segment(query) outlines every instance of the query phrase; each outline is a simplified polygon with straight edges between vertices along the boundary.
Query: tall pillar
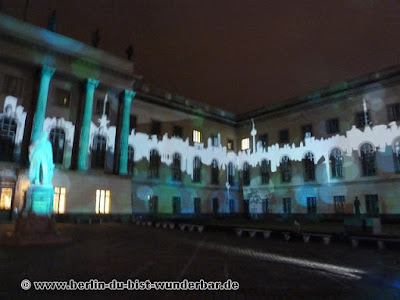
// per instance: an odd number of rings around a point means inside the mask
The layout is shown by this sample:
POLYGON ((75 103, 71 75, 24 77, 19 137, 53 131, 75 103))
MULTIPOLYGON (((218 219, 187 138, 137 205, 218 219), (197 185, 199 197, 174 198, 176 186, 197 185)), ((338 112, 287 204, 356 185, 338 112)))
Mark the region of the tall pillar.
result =
POLYGON ((93 102, 94 92, 100 81, 93 79, 88 78, 86 85, 86 93, 84 111, 82 124, 78 157, 78 170, 88 170, 88 164, 89 142, 90 128, 92 116, 93 102))
POLYGON ((120 140, 120 153, 119 170, 119 174, 127 175, 128 173, 127 167, 128 163, 128 146, 129 132, 130 110, 131 102, 134 97, 136 93, 130 90, 125 90, 124 93, 123 105, 122 118, 122 122, 120 140))
POLYGON ((31 142, 33 142, 40 138, 42 134, 44 122, 47 103, 48 94, 50 81, 56 69, 45 65, 41 69, 41 76, 40 85, 37 103, 32 128, 31 142))

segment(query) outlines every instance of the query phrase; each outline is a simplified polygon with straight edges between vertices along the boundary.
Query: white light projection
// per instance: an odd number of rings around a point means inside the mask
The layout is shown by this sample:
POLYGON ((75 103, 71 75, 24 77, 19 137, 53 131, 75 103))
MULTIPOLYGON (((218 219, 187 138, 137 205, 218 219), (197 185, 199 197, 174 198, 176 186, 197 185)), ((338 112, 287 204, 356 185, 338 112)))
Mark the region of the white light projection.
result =
POLYGON ((17 125, 16 131, 15 142, 13 142, 17 145, 21 144, 23 137, 24 130, 26 117, 27 114, 23 107, 19 105, 17 105, 18 100, 17 98, 10 95, 5 98, 2 114, 1 112, 0 114, 0 118, 3 117, 7 117, 12 118, 16 121, 17 125))
POLYGON ((47 117, 44 122, 44 126, 43 130, 49 133, 50 133, 53 128, 61 128, 64 130, 65 134, 65 142, 66 142, 68 146, 73 147, 73 143, 74 137, 75 126, 72 122, 68 121, 67 121, 63 118, 54 118, 56 117, 51 118, 47 117))

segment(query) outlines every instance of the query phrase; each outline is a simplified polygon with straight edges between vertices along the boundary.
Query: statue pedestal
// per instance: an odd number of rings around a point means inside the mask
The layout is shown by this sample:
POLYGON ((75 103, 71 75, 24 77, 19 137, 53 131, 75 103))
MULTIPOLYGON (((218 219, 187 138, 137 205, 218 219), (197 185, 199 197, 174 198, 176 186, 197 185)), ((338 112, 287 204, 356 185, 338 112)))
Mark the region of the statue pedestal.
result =
POLYGON ((52 186, 48 186, 36 185, 32 184, 28 189, 27 194, 27 203, 31 207, 25 207, 25 211, 29 212, 32 211, 38 215, 50 216, 49 215, 53 214, 53 208, 54 190, 52 186))

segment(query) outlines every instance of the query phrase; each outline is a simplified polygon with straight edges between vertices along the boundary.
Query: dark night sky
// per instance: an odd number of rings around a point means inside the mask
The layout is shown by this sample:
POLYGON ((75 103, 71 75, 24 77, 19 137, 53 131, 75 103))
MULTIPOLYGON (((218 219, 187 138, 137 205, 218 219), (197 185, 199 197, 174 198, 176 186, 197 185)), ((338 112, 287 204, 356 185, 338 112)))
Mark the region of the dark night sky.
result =
MULTIPOLYGON (((123 57, 128 44, 133 42, 135 50, 136 73, 143 75, 145 81, 190 98, 237 113, 251 110, 261 106, 305 93, 339 81, 349 79, 393 65, 400 64, 400 1, 390 0, 284 0, 280 1, 222 0, 73 0, 65 1, 43 0, 30 0, 26 21, 45 28, 48 16, 52 9, 57 9, 57 32, 89 44, 92 32, 99 26, 101 35, 100 48, 123 57)), ((4 13, 22 19, 26 0, 1 0, 4 13)))

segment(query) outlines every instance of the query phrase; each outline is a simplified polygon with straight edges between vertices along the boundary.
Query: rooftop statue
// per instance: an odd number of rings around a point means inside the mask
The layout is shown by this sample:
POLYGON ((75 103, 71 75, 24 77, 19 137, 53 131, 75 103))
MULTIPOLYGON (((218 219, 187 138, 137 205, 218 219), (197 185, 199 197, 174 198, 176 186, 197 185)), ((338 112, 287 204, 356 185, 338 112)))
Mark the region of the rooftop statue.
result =
POLYGON ((53 156, 51 143, 48 139, 48 132, 44 132, 41 137, 30 145, 29 150, 29 159, 30 163, 29 174, 29 179, 31 183, 35 185, 39 185, 52 186, 52 181, 54 167, 53 160, 53 156))

